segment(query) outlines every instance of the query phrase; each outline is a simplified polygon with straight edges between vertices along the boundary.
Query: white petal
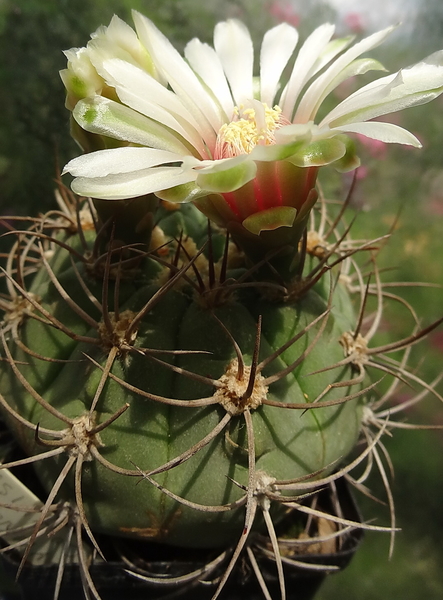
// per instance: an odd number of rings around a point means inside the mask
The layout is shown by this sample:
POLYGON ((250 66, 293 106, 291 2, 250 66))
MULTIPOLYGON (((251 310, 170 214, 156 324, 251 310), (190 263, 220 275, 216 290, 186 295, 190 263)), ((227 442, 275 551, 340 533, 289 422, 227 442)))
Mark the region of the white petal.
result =
POLYGON ((291 120, 295 104, 302 89, 311 75, 320 55, 330 40, 335 30, 334 25, 326 23, 316 29, 307 39, 301 48, 296 59, 289 81, 284 93, 284 99, 281 105, 283 112, 288 119, 291 120))
POLYGON ((200 127, 206 142, 211 150, 215 147, 216 136, 223 122, 220 115, 220 109, 206 90, 190 67, 169 41, 154 25, 150 20, 136 11, 132 12, 138 35, 154 59, 157 67, 166 78, 174 92, 179 96, 187 108, 193 115, 195 120, 200 123, 200 127))
POLYGON ((369 58, 360 58, 353 61, 339 73, 337 77, 332 81, 324 93, 325 96, 334 89, 341 83, 352 77, 364 74, 372 70, 382 71, 386 72, 386 68, 377 60, 369 58))
POLYGON ((210 89, 222 106, 226 116, 227 120, 231 120, 233 112, 234 105, 231 93, 219 58, 215 50, 208 45, 203 43, 196 38, 189 42, 185 48, 185 56, 192 68, 201 78, 210 89))
POLYGON ((323 99, 344 81, 354 76, 364 74, 371 70, 387 71, 386 70, 383 65, 377 60, 369 58, 361 58, 353 61, 338 74, 323 91, 322 98, 323 99))
MULTIPOLYGON (((80 80, 85 87, 93 92, 102 90, 103 84, 103 80, 97 73, 95 68, 91 62, 90 54, 87 48, 73 48, 64 52, 64 53, 68 60, 68 68, 60 72, 63 81, 68 81, 74 75, 76 79, 80 80)), ((65 86, 68 87, 68 86, 65 82, 65 86)))
POLYGON ((147 50, 141 43, 133 29, 123 21, 114 15, 109 26, 100 28, 92 35, 87 47, 88 54, 98 73, 106 78, 102 68, 103 61, 112 58, 119 58, 140 67, 153 76, 159 79, 159 75, 156 69, 153 61, 147 50))
POLYGON ((74 118, 82 128, 89 132, 107 136, 126 142, 132 143, 185 155, 191 152, 179 138, 172 133, 168 128, 119 103, 100 96, 78 101, 72 113, 74 118))
POLYGON ((287 23, 282 23, 266 32, 264 36, 261 48, 260 61, 260 83, 261 101, 272 107, 282 72, 286 65, 294 50, 298 40, 298 31, 287 23))
POLYGON ((166 88, 144 71, 134 65, 118 59, 104 61, 103 67, 106 71, 109 80, 115 86, 118 96, 123 103, 137 111, 165 125, 178 133, 188 141, 199 151, 201 155, 206 156, 206 151, 202 138, 203 133, 188 110, 184 107, 179 97, 171 91, 166 88), (181 117, 178 121, 177 117, 181 117))
POLYGON ((221 22, 216 25, 214 32, 214 46, 223 66, 224 71, 229 82, 235 102, 238 106, 253 98, 253 44, 248 30, 241 22, 232 19, 225 22, 221 22))
POLYGON ((202 158, 209 158, 208 150, 202 138, 198 132, 190 126, 190 122, 178 116, 176 117, 161 107, 146 100, 130 90, 117 86, 116 89, 118 96, 123 103, 170 128, 182 137, 195 149, 202 158))
MULTIPOLYGON (((353 41, 355 36, 349 36, 345 38, 340 38, 329 41, 321 52, 320 52, 305 78, 303 85, 305 84, 329 63, 348 46, 353 41)), ((301 90, 299 88, 294 95, 294 106, 291 106, 288 102, 287 110, 290 117, 286 116, 291 120, 293 111, 298 99, 301 90)), ((280 105, 284 104, 286 95, 288 92, 288 84, 287 84, 281 96, 280 105)), ((327 23, 323 26, 326 27, 327 23)), ((317 32, 314 31, 313 34, 317 32)))
POLYGON ((433 99, 442 93, 443 87, 443 50, 433 54, 414 66, 402 70, 395 74, 381 78, 365 86, 347 98, 328 114, 321 124, 336 126, 355 121, 362 121, 370 119, 409 107, 425 103, 433 99))
POLYGON ((354 123, 332 128, 331 131, 338 131, 348 133, 355 133, 387 143, 398 143, 406 145, 410 145, 418 148, 422 147, 420 141, 411 133, 405 129, 393 124, 374 121, 362 122, 354 123))
POLYGON ((286 144, 292 141, 301 140, 308 142, 317 134, 318 127, 311 122, 304 124, 291 124, 278 129, 275 134, 277 144, 286 144))
POLYGON ((136 63, 142 65, 140 66, 153 67, 152 62, 146 50, 142 45, 135 32, 132 28, 117 16, 114 15, 106 31, 106 37, 112 42, 114 46, 119 46, 127 51, 136 63))
POLYGON ((329 63, 339 54, 354 41, 355 37, 356 36, 352 35, 344 38, 337 38, 332 40, 328 43, 323 51, 319 56, 318 60, 314 66, 313 75, 321 70, 329 63))
POLYGON ((106 71, 103 67, 103 63, 107 60, 117 58, 128 62, 129 63, 136 64, 136 62, 130 54, 125 50, 115 45, 107 38, 101 38, 97 39, 94 39, 88 43, 87 51, 92 64, 103 79, 110 85, 113 83, 108 80, 106 71))
POLYGON ((313 82, 304 95, 296 112, 294 119, 295 122, 305 122, 313 120, 322 102, 331 89, 331 84, 350 63, 363 53, 381 44, 392 31, 395 27, 390 27, 375 33, 356 44, 350 48, 333 62, 330 67, 313 82))
POLYGON ((152 101, 155 99, 155 103, 166 108, 167 110, 176 112, 187 118, 191 117, 186 109, 185 109, 177 96, 142 70, 131 64, 122 60, 116 59, 105 60, 103 65, 110 85, 136 90, 140 96, 152 101))
POLYGON ((247 154, 243 154, 235 157, 210 161, 197 161, 194 159, 185 159, 182 166, 190 168, 197 168, 198 173, 211 174, 229 170, 244 162, 251 160, 251 156, 247 154))
POLYGON ((333 109, 321 122, 319 126, 335 124, 334 125, 355 121, 363 121, 365 117, 360 117, 360 113, 364 113, 368 108, 376 106, 385 101, 391 92, 392 88, 402 84, 403 80, 400 74, 396 73, 380 78, 361 88, 346 98, 333 109))
POLYGON ((139 196, 174 187, 195 180, 197 174, 192 171, 186 171, 185 173, 181 167, 156 167, 151 169, 146 169, 132 173, 125 173, 117 175, 110 175, 106 177, 90 178, 76 178, 72 183, 72 190, 79 195, 112 200, 121 200, 139 196))
POLYGON ((103 177, 111 174, 128 173, 167 163, 182 162, 183 156, 166 151, 148 148, 128 147, 123 148, 107 149, 85 154, 71 160, 64 168, 63 174, 69 172, 75 177, 83 177, 92 178, 103 177))
POLYGON ((112 16, 109 26, 105 27, 99 27, 97 31, 91 34, 91 39, 96 39, 105 36, 115 43, 119 45, 130 47, 136 45, 137 39, 135 32, 128 24, 116 15, 112 16))

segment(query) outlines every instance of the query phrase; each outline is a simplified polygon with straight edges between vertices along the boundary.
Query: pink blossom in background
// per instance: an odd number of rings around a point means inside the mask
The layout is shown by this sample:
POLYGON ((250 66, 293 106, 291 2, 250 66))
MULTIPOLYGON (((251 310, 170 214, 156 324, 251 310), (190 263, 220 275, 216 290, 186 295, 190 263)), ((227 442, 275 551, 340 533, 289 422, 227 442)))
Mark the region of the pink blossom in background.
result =
POLYGON ((362 135, 357 134, 356 136, 361 144, 368 152, 370 156, 378 159, 382 159, 386 156, 387 152, 387 144, 379 140, 372 139, 362 135))
POLYGON ((432 214, 441 217, 443 216, 443 199, 440 195, 440 197, 434 197, 430 198, 430 199, 427 206, 427 210, 432 214))
POLYGON ((345 24, 349 29, 355 33, 361 33, 365 30, 365 26, 363 16, 356 12, 350 12, 345 15, 344 20, 345 24))
POLYGON ((271 15, 278 21, 283 21, 288 23, 296 27, 299 26, 300 18, 294 7, 291 2, 286 1, 274 0, 270 5, 268 10, 271 15))
POLYGON ((442 353, 443 353, 443 332, 439 331, 438 331, 431 333, 430 339, 430 343, 433 348, 442 353))
POLYGON ((357 180, 361 180, 365 179, 368 175, 369 174, 369 170, 367 166, 360 166, 356 171, 355 176, 357 180))
MULTIPOLYGON (((426 209, 429 214, 441 217, 443 214, 443 170, 435 168, 427 171, 422 178, 422 182, 424 191, 424 201, 426 209)), ((443 350, 443 333, 442 335, 442 352, 443 350)))

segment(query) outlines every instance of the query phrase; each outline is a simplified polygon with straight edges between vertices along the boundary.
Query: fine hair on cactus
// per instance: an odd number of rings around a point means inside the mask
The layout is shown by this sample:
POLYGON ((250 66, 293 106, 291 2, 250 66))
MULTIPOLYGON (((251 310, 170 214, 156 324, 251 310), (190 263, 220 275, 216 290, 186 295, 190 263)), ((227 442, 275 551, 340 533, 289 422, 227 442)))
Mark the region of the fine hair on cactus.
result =
POLYGON ((262 40, 259 79, 253 77, 253 48, 248 28, 234 19, 216 25, 213 47, 194 39, 185 47, 185 60, 149 19, 134 10, 135 30, 117 17, 92 35, 87 47, 67 50, 68 67, 62 72, 73 135, 85 153, 67 163, 64 173, 74 176, 70 186, 59 178, 55 194, 58 208, 34 217, 3 218, 10 247, 2 266, 0 398, 3 437, 0 474, 20 475, 29 489, 28 501, 2 503, 1 508, 22 515, 1 533, 5 557, 16 566, 19 583, 40 566, 40 553, 52 554, 52 598, 62 600, 67 589, 63 581, 66 569, 77 568, 79 594, 97 600, 115 597, 111 577, 147 598, 170 598, 188 593, 211 599, 237 597, 238 590, 256 590, 264 599, 286 598, 304 579, 337 571, 349 560, 364 529, 388 533, 392 553, 397 526, 390 482, 391 463, 382 438, 397 428, 426 428, 402 421, 407 409, 425 399, 443 400, 434 382, 423 381, 410 361, 411 349, 443 321, 422 324, 413 307, 385 282, 376 258, 391 241, 391 232, 372 240, 351 239, 353 223, 367 215, 349 217, 356 181, 355 176, 344 200, 330 200, 317 179, 322 170, 353 171, 360 165, 352 135, 420 147, 417 137, 399 126, 371 119, 434 99, 443 91, 443 55, 440 51, 411 67, 368 83, 318 119, 324 100, 346 78, 384 69, 378 61, 360 56, 385 41, 392 27, 352 44, 351 38, 335 38, 332 24, 317 27, 297 52, 291 71, 286 69, 298 42, 297 30, 285 22, 268 31, 262 40), (388 527, 361 520, 348 487, 372 497, 367 483, 371 472, 379 471, 391 519, 388 527), (377 341, 387 304, 409 313, 412 329, 405 338, 377 341), (414 391, 400 397, 403 387, 414 391))

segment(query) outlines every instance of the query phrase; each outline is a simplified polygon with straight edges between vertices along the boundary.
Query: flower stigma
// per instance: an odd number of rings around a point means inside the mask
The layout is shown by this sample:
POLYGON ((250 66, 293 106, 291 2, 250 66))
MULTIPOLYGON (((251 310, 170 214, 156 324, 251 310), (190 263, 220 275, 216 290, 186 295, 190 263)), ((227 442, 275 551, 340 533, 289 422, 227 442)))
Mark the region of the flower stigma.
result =
POLYGON ((234 114, 231 122, 223 124, 218 132, 214 159, 229 158, 244 154, 250 154, 256 145, 272 145, 276 143, 275 135, 275 131, 281 127, 291 123, 282 115, 282 109, 277 105, 271 108, 265 103, 255 102, 256 108, 245 108, 243 105, 234 107, 234 114))

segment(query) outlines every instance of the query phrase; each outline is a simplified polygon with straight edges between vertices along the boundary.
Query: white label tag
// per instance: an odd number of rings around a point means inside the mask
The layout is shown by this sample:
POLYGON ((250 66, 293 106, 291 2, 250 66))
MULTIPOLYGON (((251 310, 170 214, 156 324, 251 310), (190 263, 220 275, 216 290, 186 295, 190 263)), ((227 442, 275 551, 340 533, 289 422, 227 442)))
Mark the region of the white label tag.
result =
MULTIPOLYGON (((40 512, 29 512, 20 509, 40 509, 44 504, 24 484, 7 469, 1 469, 0 474, 0 535, 8 544, 12 544, 32 534, 32 527, 38 520, 40 512), (17 528, 28 528, 27 533, 22 535, 17 528), (13 509, 4 505, 10 505, 13 509)), ((66 541, 66 530, 62 529, 50 538, 44 534, 36 539, 29 555, 28 561, 34 565, 44 565, 59 564, 66 541)), ((78 562, 75 558, 77 553, 72 541, 67 562, 78 562)), ((21 555, 25 553, 26 543, 16 548, 21 555)))

